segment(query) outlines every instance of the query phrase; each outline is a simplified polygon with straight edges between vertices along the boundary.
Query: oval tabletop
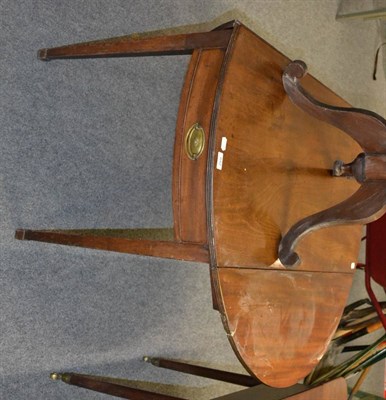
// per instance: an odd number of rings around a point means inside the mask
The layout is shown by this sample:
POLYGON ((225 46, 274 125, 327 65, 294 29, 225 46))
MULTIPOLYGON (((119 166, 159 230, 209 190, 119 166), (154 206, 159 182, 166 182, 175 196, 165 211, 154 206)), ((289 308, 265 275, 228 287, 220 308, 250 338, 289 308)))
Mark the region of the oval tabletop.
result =
MULTIPOLYGON (((214 137, 212 145, 212 186, 209 194, 211 237, 210 247, 216 297, 230 341, 240 360, 251 373, 268 385, 279 387, 289 386, 306 376, 322 357, 337 326, 351 287, 353 266, 358 256, 361 226, 328 227, 312 233, 302 239, 296 249, 302 260, 299 266, 287 270, 278 260, 278 246, 281 238, 293 224, 305 217, 330 207, 347 198, 359 188, 357 181, 331 177, 331 170, 335 160, 340 159, 349 162, 361 151, 358 145, 341 131, 308 115, 291 103, 283 88, 281 76, 290 60, 243 26, 237 26, 227 51, 214 128, 214 137)), ((310 75, 303 79, 303 86, 320 101, 345 107, 349 105, 310 75)))

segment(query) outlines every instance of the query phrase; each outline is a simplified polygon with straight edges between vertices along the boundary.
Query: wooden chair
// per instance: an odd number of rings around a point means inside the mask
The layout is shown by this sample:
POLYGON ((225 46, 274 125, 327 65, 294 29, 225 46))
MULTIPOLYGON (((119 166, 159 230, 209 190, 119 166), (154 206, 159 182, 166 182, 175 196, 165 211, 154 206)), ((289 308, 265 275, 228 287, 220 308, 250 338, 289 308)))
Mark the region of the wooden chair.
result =
MULTIPOLYGON (((278 400, 282 399, 295 400, 324 400, 328 399, 341 400, 346 399, 347 395, 347 387, 346 382, 343 378, 337 379, 315 387, 311 387, 301 384, 297 384, 288 388, 274 388, 261 384, 261 382, 251 376, 203 367, 166 359, 144 357, 144 360, 151 363, 156 366, 195 375, 248 387, 249 388, 226 395, 214 398, 213 400, 250 400, 254 399, 271 400, 278 400)), ((52 373, 50 377, 54 380, 61 380, 65 383, 102 393, 109 394, 116 397, 134 400, 185 400, 182 398, 148 391, 136 388, 130 387, 130 382, 122 379, 111 378, 73 373, 52 373)))

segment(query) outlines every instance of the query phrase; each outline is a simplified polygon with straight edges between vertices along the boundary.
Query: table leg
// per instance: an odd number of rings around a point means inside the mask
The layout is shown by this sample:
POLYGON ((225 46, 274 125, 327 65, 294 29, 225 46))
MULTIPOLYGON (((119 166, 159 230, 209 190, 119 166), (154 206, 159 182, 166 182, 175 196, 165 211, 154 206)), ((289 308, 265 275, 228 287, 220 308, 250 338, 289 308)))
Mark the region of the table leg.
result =
POLYGON ((144 361, 148 362, 155 366, 167 369, 169 369, 194 375, 208 378, 216 380, 239 385, 248 387, 252 387, 261 384, 259 380, 251 376, 247 375, 214 369, 172 360, 160 358, 156 358, 144 356, 144 361))
POLYGON ((143 34, 138 35, 126 36, 87 42, 78 43, 59 47, 39 49, 38 54, 38 59, 45 61, 56 59, 112 57, 121 57, 155 55, 186 54, 191 54, 194 49, 203 49, 226 48, 232 33, 232 29, 225 29, 208 32, 149 37, 143 34))
POLYGON ((279 245, 279 258, 283 265, 290 267, 299 263, 300 259, 294 250, 299 240, 305 235, 317 229, 330 226, 354 223, 359 224, 366 224, 379 218, 384 214, 386 207, 386 185, 382 182, 373 181, 364 183, 353 195, 346 200, 330 208, 305 218, 293 225, 290 229, 283 237, 279 245))
POLYGON ((66 383, 98 392, 112 395, 121 398, 136 400, 183 400, 183 399, 175 397, 129 387, 115 383, 104 381, 104 377, 91 376, 72 373, 51 373, 51 379, 56 380, 61 380, 66 383))
POLYGON ((340 161, 336 162, 333 169, 333 175, 355 177, 362 185, 359 190, 346 200, 330 208, 305 218, 294 224, 283 237, 279 246, 279 260, 287 267, 296 265, 300 260, 299 256, 293 251, 300 238, 308 233, 320 228, 341 224, 365 224, 373 221, 382 216, 386 209, 386 120, 380 116, 368 110, 332 106, 321 102, 315 99, 300 85, 300 81, 307 74, 307 65, 303 62, 298 60, 289 64, 284 71, 282 78, 284 89, 293 103, 311 116, 328 123, 342 130, 358 143, 364 151, 351 164, 345 164, 340 161))
POLYGON ((187 242, 179 242, 171 240, 167 229, 118 230, 111 229, 91 230, 32 230, 18 229, 14 237, 19 240, 29 240, 95 249, 113 251, 133 254, 200 262, 209 263, 209 252, 206 245, 187 242), (146 239, 146 237, 157 236, 158 233, 161 237, 167 234, 167 240, 146 239), (126 236, 122 234, 126 231, 126 236))

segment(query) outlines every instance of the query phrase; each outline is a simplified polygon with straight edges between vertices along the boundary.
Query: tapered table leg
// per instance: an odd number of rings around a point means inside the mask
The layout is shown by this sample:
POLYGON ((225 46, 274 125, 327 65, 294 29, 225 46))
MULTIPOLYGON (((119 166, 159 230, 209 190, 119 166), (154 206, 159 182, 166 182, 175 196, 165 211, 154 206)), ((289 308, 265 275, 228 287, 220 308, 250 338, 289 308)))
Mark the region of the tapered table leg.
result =
POLYGON ((186 242, 178 242, 174 241, 168 237, 167 240, 146 239, 146 230, 153 235, 161 230, 161 236, 168 230, 140 229, 141 234, 135 238, 132 233, 139 230, 116 230, 112 229, 94 230, 33 230, 17 229, 15 236, 17 240, 29 240, 95 249, 150 256, 200 262, 209 263, 209 253, 206 245, 186 242), (123 236, 123 232, 127 232, 127 236, 123 236), (120 235, 114 235, 117 231, 120 235))
POLYGON ((199 366, 167 359, 159 358, 154 358, 145 356, 144 361, 148 362, 156 366, 163 368, 169 369, 194 375, 208 378, 229 383, 235 384, 248 387, 252 387, 261 384, 261 382, 252 376, 230 372, 199 366))
POLYGON ((38 59, 45 61, 55 59, 78 58, 119 57, 123 57, 147 55, 191 54, 194 49, 205 49, 226 48, 232 33, 232 29, 226 29, 209 32, 184 34, 175 35, 151 37, 136 35, 138 36, 127 36, 88 42, 78 43, 59 47, 39 49, 38 54, 38 59))
POLYGON ((56 380, 61 380, 66 383, 98 392, 112 395, 121 398, 135 400, 182 400, 184 399, 171 396, 160 394, 139 389, 132 388, 114 383, 103 381, 103 377, 92 377, 90 376, 72 373, 64 373, 60 374, 56 373, 51 373, 51 379, 56 380))

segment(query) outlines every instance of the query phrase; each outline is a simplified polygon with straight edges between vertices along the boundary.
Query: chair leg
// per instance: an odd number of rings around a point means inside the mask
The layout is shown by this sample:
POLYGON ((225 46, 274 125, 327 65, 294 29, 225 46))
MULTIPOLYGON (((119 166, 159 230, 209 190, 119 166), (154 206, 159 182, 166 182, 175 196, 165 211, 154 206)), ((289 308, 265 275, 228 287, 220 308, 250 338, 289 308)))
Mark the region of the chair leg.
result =
POLYGON ((29 240, 95 249, 159 257, 198 262, 209 263, 209 252, 207 246, 200 244, 174 241, 172 235, 173 229, 141 229, 125 230, 121 229, 73 230, 32 230, 18 229, 14 237, 19 240, 29 240))
POLYGON ((152 37, 141 35, 126 36, 100 40, 96 41, 79 43, 59 47, 39 49, 38 53, 38 59, 45 61, 54 59, 77 58, 118 57, 154 55, 185 54, 190 54, 195 49, 226 48, 232 33, 232 29, 207 32, 173 35, 167 36, 167 35, 152 37))
POLYGON ((144 356, 144 361, 148 362, 155 366, 163 368, 177 371, 187 373, 192 375, 204 377, 220 381, 239 385, 249 387, 253 387, 262 383, 259 380, 251 376, 247 375, 214 369, 190 364, 167 359, 159 358, 155 358, 144 356))
POLYGON ((66 383, 98 392, 112 395, 121 398, 135 400, 185 400, 180 398, 179 398, 138 389, 132 388, 118 384, 104 381, 103 377, 99 377, 70 373, 64 373, 60 374, 56 373, 51 373, 51 379, 56 380, 61 380, 66 383))

